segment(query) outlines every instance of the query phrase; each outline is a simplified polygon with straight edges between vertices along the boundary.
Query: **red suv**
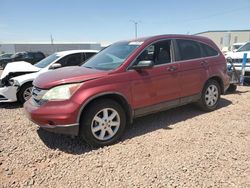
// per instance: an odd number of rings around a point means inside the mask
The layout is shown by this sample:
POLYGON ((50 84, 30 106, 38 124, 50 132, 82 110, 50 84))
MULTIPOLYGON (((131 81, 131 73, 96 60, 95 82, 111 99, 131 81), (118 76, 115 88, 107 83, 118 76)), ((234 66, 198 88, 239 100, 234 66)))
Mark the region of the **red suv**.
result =
POLYGON ((118 140, 122 135, 127 124, 132 123, 134 118, 180 106, 188 103, 195 102, 205 111, 211 111, 216 109, 221 95, 225 92, 229 85, 229 78, 227 74, 226 61, 223 55, 218 48, 210 39, 202 37, 186 35, 163 35, 148 38, 144 38, 127 41, 118 42, 106 48, 85 63, 80 67, 68 67, 60 69, 40 75, 33 83, 34 86, 31 99, 25 103, 24 107, 27 115, 30 120, 47 130, 63 134, 78 135, 82 137, 90 144, 94 146, 102 146, 111 144, 118 140))

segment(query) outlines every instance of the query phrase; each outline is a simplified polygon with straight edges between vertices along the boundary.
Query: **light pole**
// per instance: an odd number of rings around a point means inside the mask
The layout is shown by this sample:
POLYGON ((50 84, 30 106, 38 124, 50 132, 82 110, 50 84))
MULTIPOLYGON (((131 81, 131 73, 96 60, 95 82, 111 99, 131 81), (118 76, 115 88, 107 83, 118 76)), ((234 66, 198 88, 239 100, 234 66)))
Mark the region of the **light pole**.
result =
POLYGON ((137 38, 137 29, 139 21, 131 20, 130 21, 134 23, 135 29, 135 38, 137 38))

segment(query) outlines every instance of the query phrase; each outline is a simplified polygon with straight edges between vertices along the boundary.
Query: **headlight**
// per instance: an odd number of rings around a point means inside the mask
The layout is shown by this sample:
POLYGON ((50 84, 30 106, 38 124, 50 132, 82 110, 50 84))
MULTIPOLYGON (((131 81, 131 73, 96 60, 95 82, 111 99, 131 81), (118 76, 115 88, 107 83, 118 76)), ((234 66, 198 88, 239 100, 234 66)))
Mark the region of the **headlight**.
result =
POLYGON ((70 84, 58 86, 51 89, 46 92, 42 98, 42 100, 66 100, 70 98, 74 93, 82 84, 83 83, 79 83, 75 84, 70 84))
POLYGON ((18 86, 16 87, 20 86, 19 82, 17 80, 11 79, 8 81, 10 86, 18 86))

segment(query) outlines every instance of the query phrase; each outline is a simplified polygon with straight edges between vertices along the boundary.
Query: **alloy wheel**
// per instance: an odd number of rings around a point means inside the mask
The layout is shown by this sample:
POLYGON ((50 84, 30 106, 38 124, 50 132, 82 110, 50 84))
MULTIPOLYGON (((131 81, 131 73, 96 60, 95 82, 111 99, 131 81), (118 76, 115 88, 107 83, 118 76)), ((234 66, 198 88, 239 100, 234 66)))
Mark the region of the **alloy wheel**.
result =
POLYGON ((120 117, 118 113, 115 109, 111 108, 105 108, 101 110, 94 116, 94 117, 91 124, 91 131, 95 138, 101 141, 105 141, 114 137, 119 129, 120 125, 120 117))
POLYGON ((215 105, 217 102, 219 97, 219 93, 218 89, 216 85, 210 85, 207 89, 205 95, 205 99, 206 105, 210 107, 215 105))
POLYGON ((32 94, 32 87, 29 87, 25 89, 23 93, 23 98, 25 101, 29 100, 32 94))

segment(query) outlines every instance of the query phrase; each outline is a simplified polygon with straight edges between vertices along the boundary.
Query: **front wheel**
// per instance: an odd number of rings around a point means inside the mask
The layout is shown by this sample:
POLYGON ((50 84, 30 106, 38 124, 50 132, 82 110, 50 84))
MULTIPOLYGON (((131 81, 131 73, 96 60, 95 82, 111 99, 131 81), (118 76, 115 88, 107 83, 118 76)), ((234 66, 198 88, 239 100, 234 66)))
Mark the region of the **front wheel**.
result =
POLYGON ((33 87, 32 83, 27 83, 23 85, 20 89, 17 94, 17 98, 20 103, 22 104, 26 102, 28 100, 29 100, 32 94, 32 87, 33 87))
POLYGON ((208 81, 204 87, 202 93, 202 95, 199 101, 198 100, 198 105, 202 110, 207 111, 212 111, 216 109, 218 105, 218 103, 220 98, 221 90, 220 86, 217 81, 213 80, 208 80, 208 81))
POLYGON ((103 100, 98 100, 88 106, 83 115, 81 119, 80 126, 80 136, 84 138, 86 142, 95 147, 100 147, 112 144, 119 140, 123 133, 125 129, 126 122, 126 118, 125 113, 122 107, 116 102, 112 100, 108 99, 101 99, 103 100))

